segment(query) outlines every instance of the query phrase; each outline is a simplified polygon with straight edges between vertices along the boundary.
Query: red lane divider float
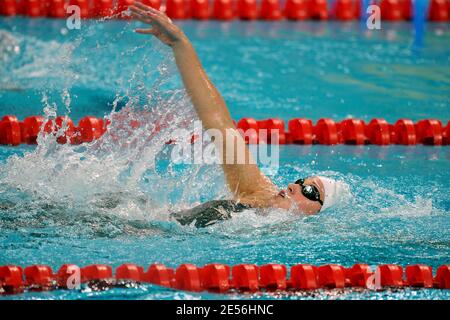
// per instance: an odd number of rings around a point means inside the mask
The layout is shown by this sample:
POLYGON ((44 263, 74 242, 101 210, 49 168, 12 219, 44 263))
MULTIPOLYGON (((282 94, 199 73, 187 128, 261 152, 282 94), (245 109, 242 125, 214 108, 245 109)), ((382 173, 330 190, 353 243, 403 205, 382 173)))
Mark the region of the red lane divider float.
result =
POLYGON ((58 136, 57 141, 60 143, 65 143, 78 144, 86 142, 90 142, 101 137, 106 131, 106 126, 104 120, 93 117, 85 117, 80 121, 77 127, 70 118, 61 116, 53 120, 48 120, 44 123, 45 119, 41 116, 32 116, 25 119, 21 122, 14 116, 4 116, 0 122, 0 145, 18 145, 23 143, 30 144, 35 144, 39 133, 43 127, 44 134, 53 134, 58 136))
MULTIPOLYGON (((444 127, 440 120, 430 119, 421 120, 416 123, 408 119, 400 119, 392 125, 383 119, 372 119, 367 125, 363 120, 355 119, 348 119, 338 122, 327 118, 319 119, 315 125, 310 119, 299 118, 288 120, 288 131, 285 130, 285 124, 283 120, 274 118, 263 120, 258 120, 251 118, 243 118, 235 124, 247 143, 254 144, 262 143, 275 144, 300 144, 307 145, 311 144, 334 145, 338 144, 357 145, 388 145, 392 144, 407 145, 423 144, 428 145, 448 145, 450 141, 450 121, 444 127)), ((107 130, 107 123, 102 119, 90 116, 82 118, 77 127, 70 118, 61 116, 53 120, 46 120, 41 116, 32 116, 20 121, 14 116, 9 115, 3 117, 0 122, 0 145, 6 145, 35 144, 39 133, 43 127, 43 133, 56 135, 59 143, 79 144, 93 141, 100 138, 107 130)), ((132 120, 129 124, 133 130, 140 125, 132 120)))
MULTIPOLYGON (((191 17, 194 19, 201 20, 205 20, 209 19, 210 15, 210 10, 209 1, 205 0, 192 0, 191 3, 191 17)), ((218 7, 214 7, 215 13, 219 10, 218 7)))
MULTIPOLYGON (((231 20, 235 18, 246 20, 262 19, 271 21, 285 18, 291 20, 301 20, 310 19, 321 20, 334 19, 340 21, 347 21, 360 19, 362 10, 362 0, 334 0, 329 6, 326 0, 240 0, 164 0, 139 0, 148 5, 159 10, 163 10, 171 19, 204 19, 231 20)), ((90 18, 109 17, 115 15, 120 16, 136 0, 5 0, 1 0, 0 5, 0 15, 9 16, 22 15, 30 17, 40 17, 63 18, 68 16, 66 9, 68 5, 76 5, 81 8, 81 18, 90 18)), ((414 10, 412 0, 376 0, 371 3, 380 5, 382 19, 389 21, 403 21, 412 19, 414 10)), ((447 0, 431 0, 428 9, 427 18, 431 21, 446 22, 450 21, 450 10, 447 0)))
POLYGON ((336 0, 333 4, 331 15, 334 19, 342 21, 348 21, 358 19, 360 19, 361 15, 361 1, 343 0, 336 0))
POLYGON ((292 291, 357 287, 378 290, 391 287, 411 287, 445 289, 450 289, 450 265, 443 265, 438 268, 434 278, 432 267, 424 265, 409 265, 404 270, 401 266, 389 264, 377 266, 374 271, 366 264, 356 264, 349 268, 334 264, 319 266, 304 264, 293 265, 290 269, 281 264, 270 264, 259 266, 248 264, 242 264, 231 267, 223 264, 210 264, 200 267, 190 264, 182 264, 175 271, 161 264, 152 264, 146 272, 142 266, 127 263, 118 267, 113 275, 113 268, 107 265, 96 264, 87 266, 81 268, 72 264, 64 264, 55 274, 49 265, 32 265, 23 269, 19 266, 9 265, 0 267, 0 294, 13 294, 25 291, 45 291, 59 289, 70 289, 79 288, 83 285, 94 286, 99 283, 103 283, 102 288, 113 287, 125 282, 148 283, 174 289, 195 292, 208 291, 222 293, 233 291, 247 292, 266 291, 292 291))

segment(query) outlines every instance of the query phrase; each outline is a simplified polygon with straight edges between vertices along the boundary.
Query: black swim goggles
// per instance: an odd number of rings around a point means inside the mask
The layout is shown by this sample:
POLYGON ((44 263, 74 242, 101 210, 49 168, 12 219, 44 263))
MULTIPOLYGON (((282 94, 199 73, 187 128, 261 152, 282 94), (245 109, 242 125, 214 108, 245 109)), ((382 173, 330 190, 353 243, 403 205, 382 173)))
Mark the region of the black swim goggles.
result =
POLYGON ((300 185, 302 194, 308 199, 312 201, 318 201, 322 206, 324 201, 320 200, 320 193, 317 187, 313 185, 304 185, 305 179, 299 179, 294 183, 300 185))

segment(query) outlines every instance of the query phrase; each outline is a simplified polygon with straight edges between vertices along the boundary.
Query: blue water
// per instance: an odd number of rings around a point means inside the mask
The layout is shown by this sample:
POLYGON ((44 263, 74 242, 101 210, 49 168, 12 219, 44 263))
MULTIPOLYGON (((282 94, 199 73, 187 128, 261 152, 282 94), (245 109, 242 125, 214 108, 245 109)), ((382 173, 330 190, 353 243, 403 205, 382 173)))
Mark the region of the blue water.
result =
MULTIPOLYGON (((181 125, 181 119, 195 120, 195 116, 183 93, 169 50, 153 40, 133 34, 130 24, 124 21, 84 22, 81 31, 66 31, 62 21, 39 19, 33 20, 0 18, 0 114, 16 114, 20 118, 36 114, 69 114, 76 122, 85 115, 106 116, 115 108, 117 123, 127 126, 120 116, 144 119, 145 128, 131 133, 114 126, 119 142, 110 136, 90 145, 78 147, 56 145, 51 137, 41 137, 41 146, 0 147, 0 264, 48 264, 56 270, 63 263, 87 264, 106 263, 115 267, 127 261, 147 266, 157 261, 172 267, 188 262, 200 265, 213 262, 230 264, 247 263, 317 264, 336 263, 346 266, 361 262, 374 266, 385 263, 442 265, 450 263, 450 198, 449 147, 305 146, 281 146, 280 151, 280 168, 272 178, 281 187, 304 175, 321 174, 347 181, 352 194, 337 208, 312 217, 299 217, 273 210, 263 217, 250 212, 205 229, 182 227, 168 219, 168 212, 190 207, 203 201, 228 197, 220 170, 213 166, 171 165, 166 159, 171 147, 164 145, 171 131, 158 133, 150 142, 141 138, 152 129, 153 122, 171 113, 176 119, 168 120, 170 130, 181 125)), ((350 116, 365 119, 383 117, 392 122, 400 118, 437 118, 447 123, 450 115, 450 29, 448 24, 426 24, 422 48, 414 46, 414 30, 410 23, 384 24, 381 31, 366 31, 357 23, 255 23, 181 22, 182 26, 193 42, 206 69, 226 100, 235 119, 247 116, 258 118, 279 117, 286 120, 295 117, 343 119, 350 116)), ((184 293, 152 286, 143 286, 137 289, 116 289, 103 292, 67 291, 25 294, 6 298, 67 299, 90 298, 110 299, 237 298, 278 298, 269 294, 250 296, 184 293)), ((349 299, 400 298, 449 299, 450 291, 405 289, 392 292, 320 291, 313 297, 324 299, 349 299)), ((305 293, 281 298, 314 298, 305 293)))

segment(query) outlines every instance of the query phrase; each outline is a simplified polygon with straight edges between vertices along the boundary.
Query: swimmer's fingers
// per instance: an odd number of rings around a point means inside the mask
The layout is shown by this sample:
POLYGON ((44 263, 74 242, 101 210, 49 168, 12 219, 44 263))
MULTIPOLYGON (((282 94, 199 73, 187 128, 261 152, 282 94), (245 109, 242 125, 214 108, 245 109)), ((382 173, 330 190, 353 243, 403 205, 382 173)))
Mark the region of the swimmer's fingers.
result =
POLYGON ((157 11, 157 10, 138 1, 135 1, 131 7, 130 5, 130 9, 132 7, 136 7, 141 9, 142 10, 146 11, 149 10, 153 10, 157 11))
POLYGON ((131 17, 140 21, 147 24, 151 24, 153 23, 152 19, 146 16, 141 15, 137 13, 131 12, 131 17))
POLYGON ((134 9, 130 6, 131 12, 131 17, 148 24, 159 27, 162 29, 167 29, 170 25, 167 20, 166 22, 163 17, 159 16, 156 15, 150 12, 146 12, 139 9, 138 8, 134 9))
POLYGON ((130 6, 130 10, 139 14, 149 17, 156 22, 161 23, 159 24, 164 25, 168 23, 172 23, 171 19, 164 14, 164 13, 149 6, 147 6, 137 1, 134 5, 130 6))
POLYGON ((156 30, 154 28, 144 29, 138 29, 140 28, 136 29, 135 30, 136 33, 145 34, 149 34, 156 35, 156 30))
POLYGON ((136 3, 136 4, 129 7, 129 8, 131 12, 145 17, 154 18, 158 16, 160 16, 160 11, 154 9, 150 7, 143 5, 140 3, 136 3))
POLYGON ((131 17, 135 18, 145 23, 152 23, 153 19, 153 14, 149 14, 146 12, 140 9, 134 7, 130 7, 131 15, 131 17))
POLYGON ((139 33, 150 34, 155 36, 164 43, 168 45, 173 46, 178 40, 184 39, 184 35, 182 31, 163 13, 150 7, 144 5, 138 2, 136 2, 134 6, 130 6, 130 9, 132 16, 142 22, 146 23, 151 24, 152 28, 148 29, 139 29, 135 31, 139 33))
POLYGON ((154 15, 153 11, 147 10, 142 8, 135 5, 131 5, 129 8, 130 11, 134 13, 137 13, 143 15, 147 15, 147 13, 153 13, 154 15))
POLYGON ((135 2, 131 7, 130 5, 130 9, 133 7, 142 11, 148 13, 161 16, 165 16, 164 15, 162 12, 151 7, 143 4, 140 2, 135 2))

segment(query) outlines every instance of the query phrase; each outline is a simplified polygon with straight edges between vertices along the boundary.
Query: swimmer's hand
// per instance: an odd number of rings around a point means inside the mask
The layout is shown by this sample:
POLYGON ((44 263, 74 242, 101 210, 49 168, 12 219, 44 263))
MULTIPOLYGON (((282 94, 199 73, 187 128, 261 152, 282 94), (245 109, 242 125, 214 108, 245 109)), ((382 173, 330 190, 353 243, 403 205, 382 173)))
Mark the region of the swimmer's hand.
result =
POLYGON ((135 2, 134 5, 130 6, 131 16, 140 21, 151 25, 151 27, 147 29, 136 29, 135 32, 143 34, 151 34, 167 45, 174 47, 182 43, 188 41, 182 30, 175 25, 164 13, 143 4, 139 2, 135 2))

